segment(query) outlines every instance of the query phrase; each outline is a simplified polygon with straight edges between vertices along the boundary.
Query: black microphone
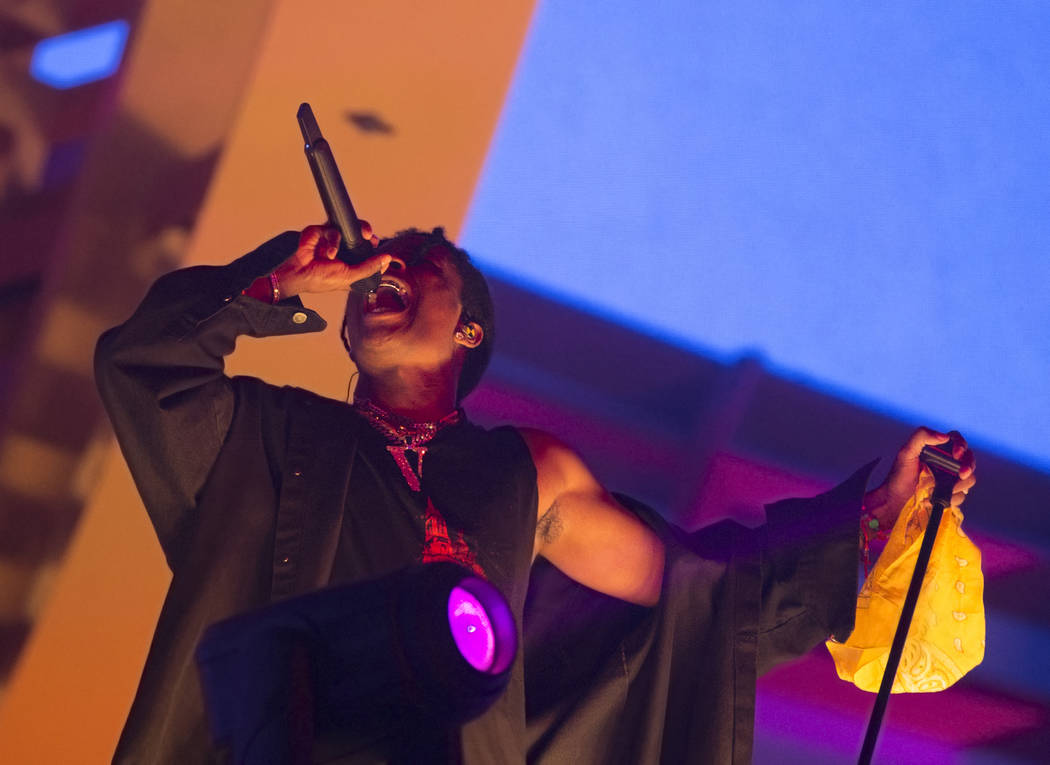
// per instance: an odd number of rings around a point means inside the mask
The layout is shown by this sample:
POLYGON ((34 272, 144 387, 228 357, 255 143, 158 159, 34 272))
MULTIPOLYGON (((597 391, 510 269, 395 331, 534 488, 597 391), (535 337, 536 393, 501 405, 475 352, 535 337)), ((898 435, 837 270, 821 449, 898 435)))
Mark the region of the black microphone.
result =
MULTIPOLYGON (((338 259, 349 265, 359 264, 374 254, 374 248, 371 242, 362 237, 360 224, 328 143, 323 137, 309 103, 303 102, 296 113, 305 143, 304 150, 330 223, 341 231, 341 244, 337 255, 338 259)), ((381 274, 377 272, 370 277, 356 281, 350 285, 352 290, 365 293, 375 290, 379 284, 381 274)))

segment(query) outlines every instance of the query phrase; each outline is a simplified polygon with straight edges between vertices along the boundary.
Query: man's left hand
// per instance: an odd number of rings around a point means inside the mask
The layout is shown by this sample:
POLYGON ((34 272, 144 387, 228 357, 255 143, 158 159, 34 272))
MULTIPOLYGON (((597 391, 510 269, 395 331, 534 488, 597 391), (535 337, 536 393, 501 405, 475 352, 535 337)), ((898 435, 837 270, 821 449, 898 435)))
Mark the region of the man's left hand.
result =
POLYGON ((882 485, 866 494, 864 500, 865 511, 877 519, 881 528, 891 529, 908 499, 920 488, 932 488, 933 478, 928 468, 923 465, 919 457, 924 446, 944 443, 950 439, 952 456, 961 466, 959 477, 953 491, 952 506, 960 507, 976 482, 975 469, 976 463, 974 455, 963 436, 956 430, 946 434, 921 426, 913 434, 897 454, 890 474, 882 485))

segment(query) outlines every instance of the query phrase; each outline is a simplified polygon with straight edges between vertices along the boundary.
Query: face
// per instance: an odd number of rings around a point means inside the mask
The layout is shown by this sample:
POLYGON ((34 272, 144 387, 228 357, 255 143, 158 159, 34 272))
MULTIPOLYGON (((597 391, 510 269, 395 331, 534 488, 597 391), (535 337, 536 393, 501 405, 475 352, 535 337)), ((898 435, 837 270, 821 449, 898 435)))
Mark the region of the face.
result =
POLYGON ((456 334, 462 309, 460 299, 461 279, 444 246, 428 243, 425 235, 408 235, 383 244, 377 253, 393 255, 393 259, 376 291, 367 295, 351 292, 347 302, 346 327, 352 357, 362 372, 406 364, 435 368, 449 363, 461 343, 456 334))

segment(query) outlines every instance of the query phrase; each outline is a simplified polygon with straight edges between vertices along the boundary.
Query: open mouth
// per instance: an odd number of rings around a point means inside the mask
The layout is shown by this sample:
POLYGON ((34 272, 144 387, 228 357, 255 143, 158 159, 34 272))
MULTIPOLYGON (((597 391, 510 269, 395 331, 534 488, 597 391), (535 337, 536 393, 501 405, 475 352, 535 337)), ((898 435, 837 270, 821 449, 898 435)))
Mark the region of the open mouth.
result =
POLYGON ((368 293, 365 308, 365 312, 369 314, 389 314, 400 313, 406 310, 408 303, 408 289, 403 285, 385 276, 376 289, 368 293))

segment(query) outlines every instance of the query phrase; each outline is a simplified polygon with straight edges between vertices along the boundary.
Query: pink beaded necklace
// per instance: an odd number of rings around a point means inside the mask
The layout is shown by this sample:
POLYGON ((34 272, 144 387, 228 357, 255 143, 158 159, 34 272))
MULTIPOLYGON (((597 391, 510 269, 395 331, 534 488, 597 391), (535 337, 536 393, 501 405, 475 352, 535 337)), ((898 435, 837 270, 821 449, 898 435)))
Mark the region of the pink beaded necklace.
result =
POLYGON ((398 466, 410 489, 415 492, 420 492, 423 469, 423 459, 427 451, 426 445, 445 427, 458 423, 461 419, 461 412, 458 408, 439 420, 428 422, 417 422, 387 411, 366 399, 354 400, 354 407, 369 423, 378 432, 385 437, 389 443, 386 447, 398 466), (417 470, 413 470, 406 456, 407 451, 415 452, 417 460, 417 470))

